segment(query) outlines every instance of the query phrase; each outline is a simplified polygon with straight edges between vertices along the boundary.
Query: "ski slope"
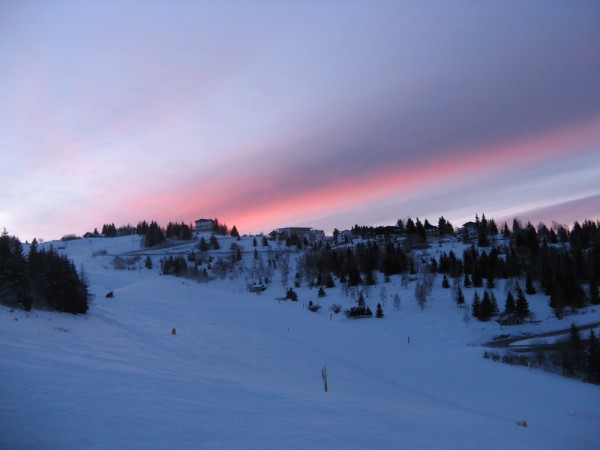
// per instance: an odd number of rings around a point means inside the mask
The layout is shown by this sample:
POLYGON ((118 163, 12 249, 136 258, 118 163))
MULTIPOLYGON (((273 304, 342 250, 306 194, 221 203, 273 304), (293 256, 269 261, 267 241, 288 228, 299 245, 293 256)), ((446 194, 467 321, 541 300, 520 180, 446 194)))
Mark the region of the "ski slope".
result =
MULTIPOLYGON (((319 300, 316 289, 298 288, 299 302, 277 302, 286 291, 277 279, 260 295, 244 292, 245 279, 218 280, 202 284, 159 274, 157 254, 153 269, 113 270, 110 256, 140 250, 137 236, 111 239, 85 239, 68 242, 63 250, 79 266, 83 265, 95 298, 86 317, 40 311, 27 312, 0 307, 0 448, 5 449, 388 449, 406 448, 417 449, 597 449, 600 438, 600 387, 541 371, 504 365, 482 358, 484 349, 477 345, 499 334, 549 330, 580 321, 600 320, 600 313, 592 311, 560 321, 554 319, 544 297, 530 298, 530 307, 544 323, 501 330, 497 323, 463 322, 464 311, 456 307, 439 276, 425 312, 415 303, 413 282, 405 290, 396 276, 385 285, 388 296, 384 319, 350 320, 327 310, 335 302, 347 308, 355 303, 338 287, 327 290, 327 296, 319 300), (314 314, 305 308, 309 300, 322 304, 322 310, 314 314), (398 292, 402 300, 400 310, 393 309, 391 296, 398 292), (321 368, 328 371, 328 392, 324 392, 321 368), (105 249, 107 256, 92 256, 105 249), (115 298, 104 297, 112 289, 115 298), (527 420, 528 428, 516 424, 527 420)), ((375 311, 381 285, 372 289, 366 303, 375 311)), ((252 256, 251 237, 239 242, 248 251, 247 264, 252 256)), ((502 307, 505 295, 500 287, 496 295, 502 307)), ((473 289, 463 290, 470 303, 473 289)))

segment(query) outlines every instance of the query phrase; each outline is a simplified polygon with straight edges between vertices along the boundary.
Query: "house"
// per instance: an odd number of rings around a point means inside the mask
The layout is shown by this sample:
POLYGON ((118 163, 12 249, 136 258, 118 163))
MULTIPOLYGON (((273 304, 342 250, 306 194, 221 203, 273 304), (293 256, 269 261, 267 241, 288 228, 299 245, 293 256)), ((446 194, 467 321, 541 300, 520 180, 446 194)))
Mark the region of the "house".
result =
POLYGON ((439 237, 439 228, 436 226, 430 225, 425 227, 425 232, 427 239, 429 239, 439 237))
POLYGON ((471 241, 477 239, 478 233, 477 224, 471 221, 463 224, 462 228, 459 228, 458 232, 460 237, 463 242, 471 241))
POLYGON ((195 231, 200 232, 209 232, 214 230, 215 226, 215 221, 212 219, 199 219, 195 221, 195 231))
POLYGON ((351 243, 353 238, 353 235, 351 230, 344 230, 339 232, 337 239, 337 243, 342 244, 347 243, 351 243))

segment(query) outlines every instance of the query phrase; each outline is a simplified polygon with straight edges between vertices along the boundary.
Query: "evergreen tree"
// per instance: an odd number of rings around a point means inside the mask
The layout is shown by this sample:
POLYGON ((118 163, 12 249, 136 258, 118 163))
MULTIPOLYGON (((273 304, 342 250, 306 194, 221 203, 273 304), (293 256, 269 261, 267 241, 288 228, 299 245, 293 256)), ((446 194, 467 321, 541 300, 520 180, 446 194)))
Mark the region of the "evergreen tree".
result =
POLYGON ((235 225, 234 225, 231 230, 230 233, 231 236, 236 238, 240 239, 240 235, 235 225))
POLYGON ((517 299, 515 309, 516 314, 521 318, 526 318, 530 314, 528 302, 523 291, 520 287, 517 287, 517 299))
POLYGON ((148 255, 147 255, 145 263, 145 267, 148 269, 152 269, 153 267, 153 265, 151 257, 148 255))
POLYGON ((493 312, 490 296, 488 291, 484 291, 483 297, 480 304, 479 311, 479 315, 476 317, 482 320, 488 320, 492 316, 493 312))
POLYGON ((456 298, 457 306, 459 307, 465 304, 465 298, 461 288, 458 285, 456 293, 456 298))
POLYGON ((505 304, 505 313, 509 314, 513 314, 516 310, 516 306, 514 298, 511 292, 509 291, 507 295, 506 301, 505 304))
POLYGON ((504 222, 503 230, 502 233, 505 239, 506 238, 510 238, 511 234, 510 230, 508 226, 507 222, 504 222))
POLYGON ((204 237, 201 237, 198 247, 201 252, 205 252, 209 249, 208 245, 205 240, 204 237))
POLYGON ((405 227, 407 236, 408 235, 416 235, 417 233, 417 229, 415 224, 413 220, 409 217, 406 221, 405 227))
POLYGON ((487 221, 485 218, 485 214, 483 214, 482 219, 477 229, 478 237, 478 246, 481 247, 488 247, 490 244, 488 236, 488 226, 487 221))
POLYGON ((145 234, 144 241, 144 247, 152 247, 163 243, 165 239, 165 235, 163 231, 155 221, 152 221, 149 226, 145 234))
POLYGON ((442 287, 448 289, 446 288, 450 288, 450 284, 448 279, 446 275, 444 274, 442 283, 442 287))
POLYGON ((477 292, 474 292, 473 300, 471 310, 472 308, 472 315, 477 318, 479 318, 481 313, 481 302, 477 292))
POLYGON ((527 295, 533 295, 537 292, 533 285, 531 274, 528 272, 526 276, 526 284, 525 291, 527 295))
POLYGON ((382 318, 384 317, 384 313, 382 307, 380 303, 378 303, 377 306, 376 313, 376 317, 378 318, 382 318))
POLYGON ((600 346, 597 338, 595 334, 593 329, 592 329, 589 336, 587 354, 587 370, 590 381, 596 383, 600 383, 600 346))
POLYGON ((212 235, 209 240, 209 244, 211 248, 215 250, 219 250, 220 248, 220 246, 218 240, 215 235, 212 235))
POLYGON ((117 235, 117 230, 114 224, 114 223, 110 224, 104 224, 102 228, 102 234, 106 237, 116 237, 117 235))
POLYGON ((325 287, 327 288, 331 288, 335 287, 335 283, 331 273, 328 272, 325 277, 325 287))
POLYGON ((494 293, 492 291, 490 295, 491 308, 492 314, 496 314, 499 313, 499 307, 494 293))

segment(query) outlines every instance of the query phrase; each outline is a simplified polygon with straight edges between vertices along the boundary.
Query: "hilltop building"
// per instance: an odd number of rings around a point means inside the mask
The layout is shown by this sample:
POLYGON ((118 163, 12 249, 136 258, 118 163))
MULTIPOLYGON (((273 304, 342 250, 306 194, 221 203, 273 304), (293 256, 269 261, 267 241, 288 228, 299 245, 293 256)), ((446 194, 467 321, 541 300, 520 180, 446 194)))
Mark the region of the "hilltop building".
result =
POLYGON ((207 232, 214 231, 215 227, 215 221, 212 219, 199 219, 195 221, 195 226, 194 230, 198 232, 207 232))

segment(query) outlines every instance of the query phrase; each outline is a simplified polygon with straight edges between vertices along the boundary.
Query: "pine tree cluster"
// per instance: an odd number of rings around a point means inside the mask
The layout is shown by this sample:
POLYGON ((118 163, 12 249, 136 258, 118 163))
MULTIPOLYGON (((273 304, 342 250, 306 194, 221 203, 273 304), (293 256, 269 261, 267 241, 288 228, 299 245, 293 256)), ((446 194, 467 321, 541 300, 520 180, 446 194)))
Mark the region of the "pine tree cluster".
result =
POLYGON ((185 224, 184 222, 179 223, 175 222, 169 222, 165 231, 165 234, 167 238, 186 240, 191 240, 193 236, 193 226, 185 224))
POLYGON ((48 249, 39 249, 36 239, 32 242, 27 258, 25 257, 22 245, 18 239, 11 236, 5 231, 0 238, 0 301, 5 304, 20 307, 29 310, 35 307, 77 314, 87 313, 89 296, 87 284, 83 276, 79 275, 72 261, 52 248, 48 249))

